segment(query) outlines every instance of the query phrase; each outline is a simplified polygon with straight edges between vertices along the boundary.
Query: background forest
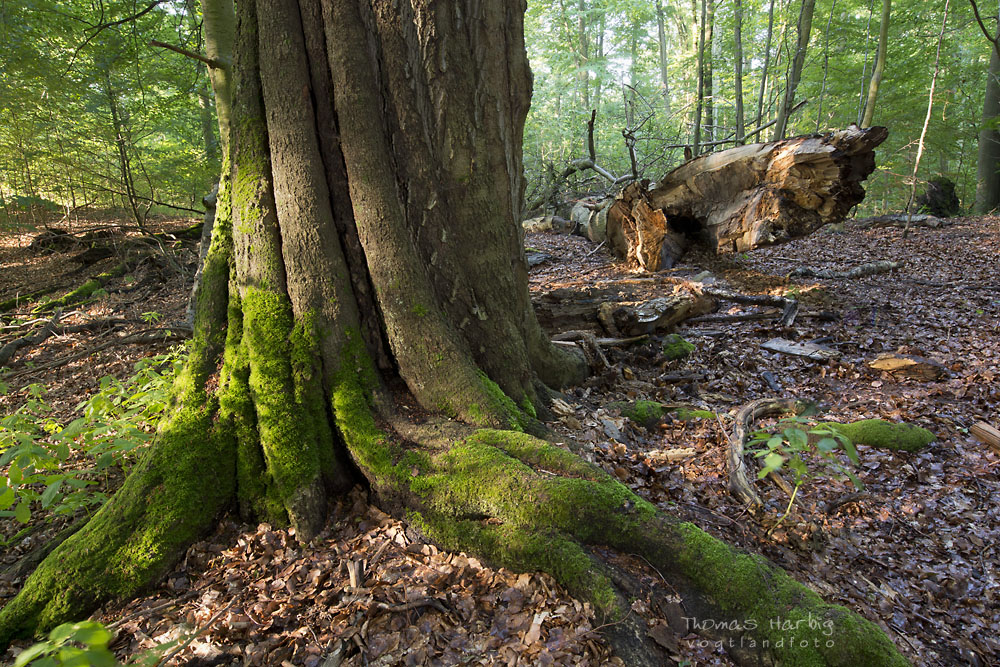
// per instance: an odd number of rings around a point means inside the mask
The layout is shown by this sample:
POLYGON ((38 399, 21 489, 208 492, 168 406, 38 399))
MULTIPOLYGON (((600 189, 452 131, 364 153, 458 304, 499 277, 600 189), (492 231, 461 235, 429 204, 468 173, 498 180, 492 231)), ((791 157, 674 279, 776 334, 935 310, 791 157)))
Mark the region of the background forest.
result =
MULTIPOLYGON (((978 136, 982 123, 991 46, 969 3, 873 0, 654 0, 560 0, 556 2, 529 2, 526 38, 534 76, 534 96, 523 143, 530 198, 572 159, 585 155, 586 123, 594 109, 597 161, 616 176, 630 173, 628 142, 633 140, 639 174, 655 179, 683 160, 683 149, 699 134, 700 152, 730 147, 737 136, 770 141, 792 70, 804 14, 813 13, 800 77, 785 135, 818 132, 862 122, 869 95, 883 21, 887 20, 887 58, 870 123, 890 127, 889 139, 879 151, 878 168, 868 181, 864 213, 905 208, 932 81, 944 12, 950 12, 941 45, 935 93, 918 180, 943 175, 955 181, 963 206, 971 207, 975 192, 978 136), (703 56, 701 90, 699 98, 699 52, 703 56)), ((39 0, 3 4, 0 13, 0 203, 5 219, 34 206, 120 208, 140 226, 151 207, 196 208, 218 174, 217 130, 205 63, 150 44, 153 39, 198 53, 202 45, 200 16, 193 0, 136 5, 132 3, 39 0)), ((607 185, 589 170, 577 177, 598 180, 572 183, 580 189, 607 185)), ((983 6, 985 30, 996 35, 994 7, 983 6)))

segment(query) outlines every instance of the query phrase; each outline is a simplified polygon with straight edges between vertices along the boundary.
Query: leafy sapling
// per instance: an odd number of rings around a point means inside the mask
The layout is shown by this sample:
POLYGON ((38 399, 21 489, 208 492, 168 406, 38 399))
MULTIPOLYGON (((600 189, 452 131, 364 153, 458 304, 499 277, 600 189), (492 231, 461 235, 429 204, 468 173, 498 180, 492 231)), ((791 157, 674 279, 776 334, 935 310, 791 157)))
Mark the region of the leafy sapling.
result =
POLYGON ((747 450, 763 460, 763 466, 757 475, 759 479, 785 468, 791 472, 794 480, 794 487, 784 512, 768 532, 769 536, 783 522, 790 512, 800 487, 818 476, 818 471, 807 464, 807 459, 818 465, 820 469, 847 477, 857 489, 863 488, 862 482, 840 459, 838 452, 842 449, 852 465, 859 465, 858 453, 852 441, 830 425, 818 424, 809 427, 810 420, 803 415, 783 419, 773 432, 757 431, 747 443, 747 450))

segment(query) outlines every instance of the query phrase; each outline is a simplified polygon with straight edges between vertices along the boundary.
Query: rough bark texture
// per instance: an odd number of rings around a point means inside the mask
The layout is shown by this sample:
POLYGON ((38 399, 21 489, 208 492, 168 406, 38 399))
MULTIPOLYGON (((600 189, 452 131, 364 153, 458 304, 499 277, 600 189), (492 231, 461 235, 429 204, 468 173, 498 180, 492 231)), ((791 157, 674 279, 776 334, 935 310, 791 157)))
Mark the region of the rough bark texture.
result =
MULTIPOLYGON (((981 123, 978 138, 977 171, 977 185, 974 209, 977 214, 983 215, 993 212, 1000 204, 1000 132, 996 128, 996 121, 1000 114, 1000 46, 991 42, 991 50, 981 123)), ((996 36, 1000 37, 1000 25, 996 36)))
POLYGON ((741 252, 811 233, 824 224, 840 221, 865 196, 861 183, 875 169, 874 150, 887 136, 887 129, 878 127, 863 130, 855 126, 824 135, 803 136, 769 143, 742 146, 693 159, 669 173, 650 189, 645 183, 632 184, 624 189, 607 215, 606 235, 621 256, 650 271, 670 266, 693 240, 705 244, 717 253, 741 252))
POLYGON ((150 450, 116 495, 79 531, 48 556, 0 615, 0 642, 82 616, 102 601, 134 595, 160 578, 226 509, 237 506, 244 518, 294 526, 299 539, 309 540, 323 523, 328 502, 360 475, 377 501, 447 548, 467 550, 510 567, 546 570, 612 618, 624 616, 625 607, 592 546, 603 545, 641 555, 668 577, 693 612, 747 629, 739 659, 756 664, 898 665, 906 663, 878 628, 845 608, 830 605, 763 559, 738 552, 694 527, 667 517, 594 465, 517 429, 532 430, 542 384, 580 377, 582 361, 557 348, 543 335, 528 299, 526 268, 516 220, 522 195, 520 141, 531 82, 522 39, 523 3, 345 1, 239 2, 230 155, 223 172, 215 229, 200 290, 191 358, 175 389, 176 402, 150 450), (400 417, 387 386, 398 377, 423 408, 468 422, 432 419, 419 427, 400 417), (769 622, 778 617, 808 628, 793 648, 769 622), (382 373, 375 361, 383 352, 389 363, 382 373))

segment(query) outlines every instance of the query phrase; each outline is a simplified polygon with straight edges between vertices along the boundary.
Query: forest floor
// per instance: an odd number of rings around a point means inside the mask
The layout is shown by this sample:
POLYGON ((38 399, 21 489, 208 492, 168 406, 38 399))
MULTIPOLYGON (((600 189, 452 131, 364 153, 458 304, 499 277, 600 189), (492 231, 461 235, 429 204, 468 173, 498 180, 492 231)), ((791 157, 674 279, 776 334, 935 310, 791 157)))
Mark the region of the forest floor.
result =
MULTIPOLYGON (((794 295, 808 312, 831 312, 836 318, 799 317, 791 328, 767 320, 681 325, 676 330, 696 346, 684 360, 662 362, 657 338, 605 350, 622 380, 590 382, 565 394, 568 408, 551 426, 558 441, 582 443, 585 454, 648 500, 716 535, 775 562, 831 602, 847 605, 881 626, 908 658, 918 665, 1000 664, 1000 455, 967 434, 978 420, 1000 426, 1000 218, 959 218, 940 229, 856 228, 850 222, 783 245, 725 259, 692 252, 673 274, 747 294, 794 295), (820 475, 801 488, 790 517, 777 530, 767 533, 789 498, 767 480, 756 485, 770 510, 752 516, 729 494, 725 455, 734 412, 750 400, 774 396, 815 400, 830 421, 851 421, 872 417, 915 424, 933 431, 938 440, 918 454, 859 447, 864 495, 834 476, 820 475), (950 372, 938 381, 901 379, 869 369, 865 363, 884 351, 932 357, 950 372), (700 407, 688 420, 671 417, 650 428, 632 422, 609 404, 638 398, 700 407), (904 262, 896 272, 855 279, 787 279, 794 267, 848 268, 878 259, 904 262), (801 342, 819 339, 842 353, 838 360, 820 362, 765 351, 760 343, 777 336, 801 342), (690 455, 669 462, 663 451, 691 447, 690 455), (680 372, 696 376, 682 385, 663 379, 680 372), (767 370, 781 386, 778 395, 762 377, 767 370)), ((573 600, 546 575, 511 573, 464 555, 440 551, 355 493, 338 506, 324 535, 303 548, 288 531, 225 520, 147 597, 102 608, 95 617, 117 630, 112 646, 123 658, 174 639, 186 642, 170 664, 300 665, 619 664, 597 630, 601 624, 588 605, 573 600)), ((96 392, 103 375, 127 379, 136 360, 166 351, 168 342, 127 342, 142 331, 168 329, 183 321, 194 254, 189 247, 179 255, 187 277, 149 260, 62 316, 65 325, 110 317, 125 321, 101 331, 56 336, 16 354, 0 378, 9 388, 0 399, 0 419, 27 401, 31 384, 44 385, 53 420, 69 422, 79 402, 96 392)), ((724 648, 693 633, 676 602, 665 605, 657 573, 633 556, 616 558, 645 582, 631 610, 647 619, 651 637, 680 665, 727 665, 724 648)), ((530 233, 525 244, 550 256, 530 273, 533 292, 637 277, 636 273, 580 236, 530 233)), ((66 292, 115 262, 111 258, 78 270, 61 255, 28 250, 33 234, 0 234, 0 300, 52 285, 66 292)), ((0 518, 0 604, 16 593, 22 581, 9 566, 66 524, 35 513, 26 525, 0 518)), ((30 305, 0 315, 0 347, 31 328, 30 305)), ((96 476, 102 491, 112 492, 121 475, 96 476)), ((157 228, 180 229, 191 221, 164 221, 157 228)))

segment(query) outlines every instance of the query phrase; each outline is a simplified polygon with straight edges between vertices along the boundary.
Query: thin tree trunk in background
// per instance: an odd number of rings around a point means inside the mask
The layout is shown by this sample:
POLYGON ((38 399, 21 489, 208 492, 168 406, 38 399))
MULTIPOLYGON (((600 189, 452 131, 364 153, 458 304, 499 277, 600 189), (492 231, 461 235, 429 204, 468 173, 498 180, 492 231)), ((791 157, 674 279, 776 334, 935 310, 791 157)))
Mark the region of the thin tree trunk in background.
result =
POLYGON ((864 105, 866 100, 866 96, 865 92, 867 76, 867 69, 869 62, 869 58, 871 35, 871 24, 874 13, 875 0, 870 0, 869 10, 869 14, 866 26, 866 41, 865 45, 863 66, 860 83, 858 103, 857 124, 860 126, 864 113, 864 105))
POLYGON ((665 21, 662 0, 658 0, 656 5, 659 52, 659 59, 661 82, 663 87, 664 109, 666 118, 671 115, 670 91, 667 54, 665 21))
MULTIPOLYGON (((602 70, 604 66, 604 47, 606 24, 606 14, 602 7, 600 15, 595 57, 602 70)), ((593 100, 593 109, 598 111, 600 115, 603 91, 603 71, 597 74, 595 82, 595 90, 593 100)))
POLYGON ((815 131, 819 133, 822 121, 822 113, 828 75, 829 69, 829 49, 830 31, 833 17, 837 2, 837 0, 833 0, 831 7, 825 34, 823 76, 821 91, 819 96, 817 118, 815 131))
POLYGON ((888 43, 888 34, 891 11, 891 0, 883 0, 879 37, 878 50, 870 84, 861 127, 870 127, 873 120, 877 97, 885 66, 888 43))
POLYGON ((713 79, 713 61, 715 0, 707 0, 707 13, 705 27, 704 64, 705 76, 704 92, 705 116, 705 126, 706 136, 709 141, 714 141, 716 128, 714 88, 713 79))
POLYGON ((581 88, 582 109, 589 113, 591 107, 589 91, 589 72, 587 68, 589 56, 589 49, 588 38, 586 28, 586 4, 585 0, 579 0, 578 9, 578 13, 579 65, 578 74, 580 80, 581 88))
POLYGON ((770 3, 768 25, 765 42, 764 51, 764 58, 761 76, 757 108, 757 118, 756 125, 759 129, 764 123, 764 102, 766 90, 766 85, 768 77, 773 33, 775 0, 771 0, 770 3))
POLYGON ((989 65, 982 118, 978 139, 977 170, 977 183, 974 210, 981 215, 994 211, 1000 204, 1000 133, 997 129, 997 120, 1000 116, 1000 43, 1000 23, 992 40, 990 61, 989 65))
POLYGON ((789 114, 794 104, 795 93, 800 80, 810 36, 812 19, 815 6, 815 0, 802 0, 797 29, 797 44, 782 103, 779 108, 778 120, 772 140, 782 139, 786 135, 789 114))
POLYGON ((736 146, 744 143, 743 138, 745 134, 744 119, 743 90, 742 82, 743 74, 742 24, 742 0, 735 0, 734 33, 734 44, 735 74, 734 78, 735 92, 735 128, 736 146))
POLYGON ((707 4, 709 0, 702 0, 701 7, 698 46, 697 71, 697 88, 692 145, 692 154, 696 157, 700 154, 702 112, 704 101, 705 84, 704 67, 707 4))
MULTIPOLYGON (((949 0, 945 0, 944 15, 938 40, 933 74, 928 95, 927 111, 918 142, 918 148, 913 169, 910 195, 906 209, 908 213, 907 222, 903 234, 904 238, 907 236, 915 193, 918 171, 924 147, 924 142, 932 113, 935 88, 940 68, 941 47, 948 19, 949 0)), ((994 49, 994 56, 997 50, 994 49)))

